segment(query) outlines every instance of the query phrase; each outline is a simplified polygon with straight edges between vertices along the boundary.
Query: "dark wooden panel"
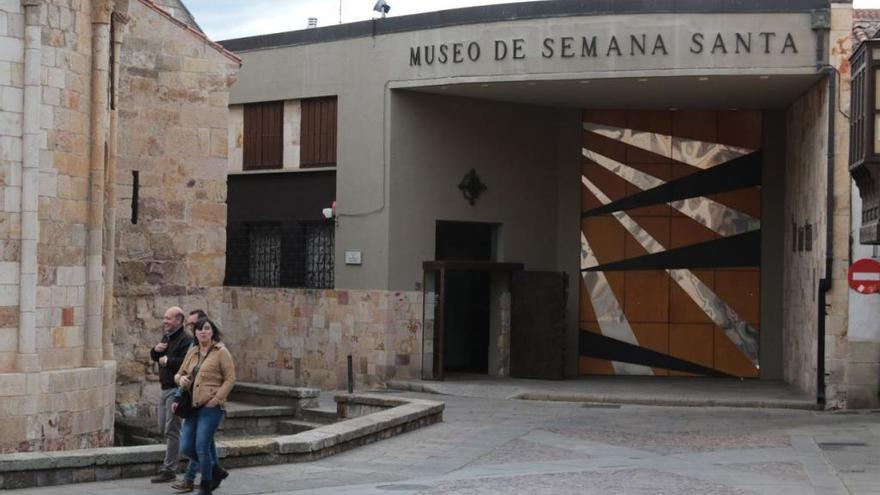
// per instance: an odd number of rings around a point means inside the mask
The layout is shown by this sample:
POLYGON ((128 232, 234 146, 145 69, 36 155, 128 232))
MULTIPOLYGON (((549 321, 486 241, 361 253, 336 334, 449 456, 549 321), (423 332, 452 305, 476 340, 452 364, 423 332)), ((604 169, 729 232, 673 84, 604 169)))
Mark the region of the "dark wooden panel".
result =
POLYGON ((307 173, 278 173, 233 175, 228 177, 228 192, 227 199, 229 223, 260 221, 313 220, 323 220, 322 209, 330 207, 336 196, 336 171, 316 171, 307 173))
POLYGON ((333 97, 306 99, 301 101, 301 146, 300 167, 332 166, 336 165, 337 133, 337 98, 333 97))
POLYGON ((521 271, 512 274, 511 337, 510 375, 514 377, 544 379, 563 379, 565 375, 565 309, 567 285, 566 274, 558 272, 543 272, 521 271))
POLYGON ((243 156, 243 170, 249 170, 282 168, 283 164, 283 101, 263 102, 244 105, 243 156))

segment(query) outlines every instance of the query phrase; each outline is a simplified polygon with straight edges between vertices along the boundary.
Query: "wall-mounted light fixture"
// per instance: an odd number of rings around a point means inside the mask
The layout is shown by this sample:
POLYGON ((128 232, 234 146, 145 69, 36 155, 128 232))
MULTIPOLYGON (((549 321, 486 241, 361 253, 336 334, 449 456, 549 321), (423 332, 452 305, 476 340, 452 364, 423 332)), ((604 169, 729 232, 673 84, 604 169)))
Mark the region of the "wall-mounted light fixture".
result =
POLYGON ((468 200, 471 205, 475 205, 475 200, 487 189, 486 185, 482 183, 474 168, 473 170, 472 168, 463 178, 458 187, 462 192, 464 198, 468 200))
POLYGON ((877 186, 880 179, 880 93, 876 84, 880 78, 880 39, 870 39, 862 42, 850 58, 850 62, 852 73, 849 170, 858 187, 862 202, 862 212, 860 238, 861 244, 880 244, 880 191, 877 186))

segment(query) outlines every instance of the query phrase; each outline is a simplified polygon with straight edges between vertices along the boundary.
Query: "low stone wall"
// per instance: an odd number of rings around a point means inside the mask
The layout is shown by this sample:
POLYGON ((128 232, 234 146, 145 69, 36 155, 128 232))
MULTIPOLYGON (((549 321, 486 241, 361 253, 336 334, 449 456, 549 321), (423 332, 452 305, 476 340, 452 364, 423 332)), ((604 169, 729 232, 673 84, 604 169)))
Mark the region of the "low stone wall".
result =
POLYGON ((109 446, 113 444, 113 429, 116 370, 115 361, 104 361, 101 367, 45 371, 38 373, 16 373, 0 374, 0 453, 79 449, 109 446))
POLYGON ((329 390, 345 390, 347 383, 347 355, 352 354, 356 388, 374 387, 392 378, 410 379, 419 377, 420 366, 422 315, 422 296, 420 292, 398 292, 367 290, 328 290, 249 288, 229 288, 224 289, 224 310, 221 324, 228 344, 236 360, 239 380, 299 387, 313 387, 329 390))
MULTIPOLYGON (((442 402, 410 399, 353 395, 345 398, 346 403, 398 404, 385 410, 296 434, 269 438, 253 438, 218 442, 218 449, 225 467, 230 468, 317 460, 358 446, 371 443, 441 421, 444 406, 442 402)), ((121 447, 59 452, 0 454, 0 489, 13 489, 149 476, 157 471, 164 457, 165 445, 147 445, 132 447, 121 447)))

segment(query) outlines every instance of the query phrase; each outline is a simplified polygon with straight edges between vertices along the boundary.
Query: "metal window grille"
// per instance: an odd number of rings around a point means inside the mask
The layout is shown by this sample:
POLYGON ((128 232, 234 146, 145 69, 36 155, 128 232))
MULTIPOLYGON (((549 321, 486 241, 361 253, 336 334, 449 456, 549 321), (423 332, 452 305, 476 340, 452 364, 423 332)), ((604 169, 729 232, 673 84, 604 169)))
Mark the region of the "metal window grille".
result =
POLYGON ((226 286, 286 287, 295 288, 334 288, 334 258, 335 230, 333 222, 262 222, 230 224, 227 229, 226 286))
POLYGON ((334 227, 332 223, 311 223, 305 226, 305 247, 306 261, 305 265, 306 287, 317 288, 333 288, 334 260, 334 227))
POLYGON ((253 285, 265 287, 279 287, 281 278, 281 250, 282 242, 280 229, 274 226, 262 226, 260 227, 253 227, 248 231, 249 243, 249 279, 253 285))

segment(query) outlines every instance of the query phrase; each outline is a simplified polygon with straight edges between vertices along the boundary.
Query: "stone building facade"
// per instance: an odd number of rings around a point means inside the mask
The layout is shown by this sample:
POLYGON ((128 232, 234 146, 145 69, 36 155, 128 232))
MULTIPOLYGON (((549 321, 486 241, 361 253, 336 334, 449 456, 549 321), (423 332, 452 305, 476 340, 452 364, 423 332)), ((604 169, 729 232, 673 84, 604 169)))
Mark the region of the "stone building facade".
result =
MULTIPOLYGON (((853 40, 853 8, 848 1, 800 0, 779 4, 745 0, 719 14, 709 5, 657 1, 602 9, 573 2, 492 7, 221 41, 243 58, 244 67, 231 94, 229 182, 300 182, 317 173, 296 160, 303 152, 307 101, 331 98, 338 102, 335 173, 335 290, 227 288, 224 320, 248 333, 258 324, 256 315, 286 300, 294 305, 267 319, 268 326, 238 344, 250 355, 248 375, 272 382, 326 387, 339 384, 340 350, 375 360, 376 381, 396 376, 404 351, 375 348, 374 342, 407 338, 389 322, 365 344, 327 327, 342 345, 325 354, 327 321, 357 322, 365 314, 338 302, 343 292, 379 302, 385 293, 422 299, 421 327, 405 346, 423 354, 402 372, 413 375, 444 362, 442 332, 468 333, 436 318, 442 293, 422 263, 441 261, 440 223, 480 224, 491 232, 489 263, 522 262, 527 270, 566 272, 570 285, 564 305, 564 364, 567 374, 709 374, 787 381, 833 409, 877 406, 880 333, 847 287, 847 268, 851 262, 852 194, 848 171, 849 57, 853 40), (738 148, 741 154, 759 152, 761 179, 738 192, 714 184, 711 195, 689 198, 710 206, 701 214, 647 202, 648 193, 624 204, 623 197, 680 178, 681 165, 708 167, 693 156, 701 150, 738 148), (282 102, 279 159, 270 170, 246 167, 248 108, 282 102), (663 243, 699 250, 699 243, 732 237, 724 219, 745 218, 754 221, 754 257, 741 261, 738 248, 714 265, 699 261, 693 273, 681 273, 694 258, 656 265, 681 254, 663 243), (470 205, 460 197, 470 168, 489 189, 470 205), (604 285, 592 283, 586 274, 601 263, 608 270, 604 285), (619 209, 595 213, 595 222, 583 220, 608 202, 619 209), (325 357, 302 369, 307 352, 325 357), (658 285, 671 288, 659 297, 645 296, 658 285), (608 236, 595 227, 605 221, 608 236), (759 137, 743 145, 743 136, 759 137)), ((504 318, 489 299, 492 312, 481 324, 487 327, 490 364, 495 342, 506 342, 494 322, 504 318)), ((477 363, 481 373, 507 374, 503 371, 477 363)), ((409 321, 405 311, 389 315, 391 321, 409 321)), ((241 205, 230 193, 230 217, 241 205)), ((497 297, 495 282, 482 291, 497 297)))
POLYGON ((239 65, 237 58, 153 7, 132 2, 130 20, 120 57, 118 179, 117 183, 115 281, 113 319, 115 353, 118 366, 117 402, 124 414, 153 415, 152 408, 147 406, 158 398, 158 371, 149 358, 149 350, 161 337, 161 321, 165 308, 176 304, 188 310, 200 308, 219 316, 223 303, 222 283, 225 258, 227 127, 227 94, 239 65))
MULTIPOLYGON (((131 169, 146 166, 144 198, 185 191, 204 200, 195 207, 197 221, 206 216, 223 225, 222 187, 212 185, 209 156, 220 164, 220 183, 225 160, 225 124, 226 91, 239 60, 148 0, 9 0, 0 5, 0 274, 0 452, 100 447, 112 444, 116 399, 117 363, 114 346, 114 274, 116 246, 126 246, 115 226, 126 222, 125 191, 131 189, 131 169), (163 159, 180 151, 174 145, 192 150, 184 159, 200 173, 163 159), (161 55, 168 65, 159 70, 149 65, 161 55), (170 126, 168 120, 177 118, 178 128, 170 126), (155 167, 168 167, 167 174, 155 167)), ((194 275, 191 285, 210 285, 210 277, 194 275)), ((175 222, 167 221, 152 228, 165 235, 175 222)), ((119 307, 128 315, 128 292, 123 292, 119 307)), ((216 266, 216 251, 201 258, 216 266)), ((124 363, 132 350, 120 348, 124 363)), ((129 261, 129 251, 121 249, 122 261, 129 261)), ((194 240, 193 249, 206 247, 194 240)), ((127 274, 124 262, 119 278, 127 274)), ((129 322, 116 328, 131 329, 129 322)))

